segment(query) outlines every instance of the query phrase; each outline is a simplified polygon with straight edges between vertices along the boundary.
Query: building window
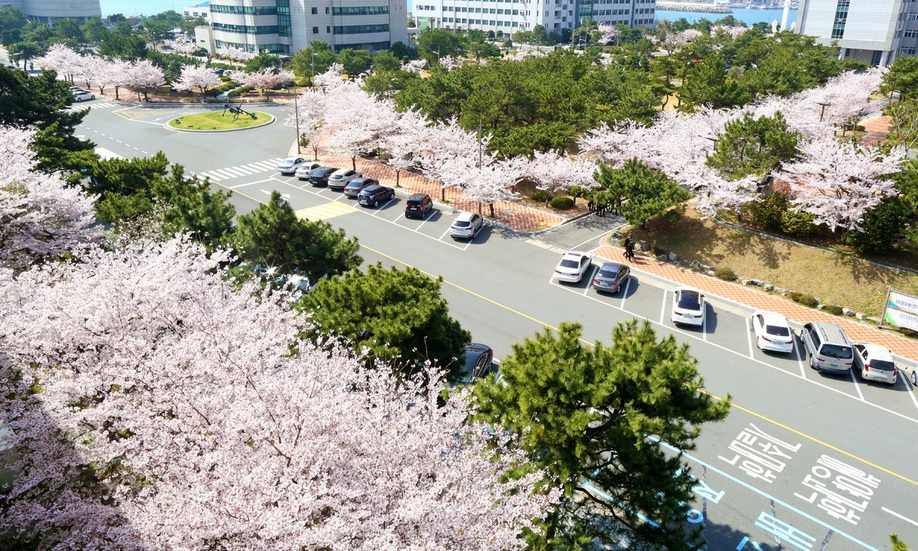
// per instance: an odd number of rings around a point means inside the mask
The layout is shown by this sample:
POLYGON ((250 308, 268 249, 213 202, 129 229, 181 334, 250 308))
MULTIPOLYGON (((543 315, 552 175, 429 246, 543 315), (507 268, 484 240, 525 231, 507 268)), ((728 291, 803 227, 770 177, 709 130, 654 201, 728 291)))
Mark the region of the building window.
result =
POLYGON ((227 5, 211 4, 210 9, 211 13, 245 14, 248 15, 273 15, 277 13, 277 8, 274 6, 243 6, 227 5))
POLYGON ((312 7, 311 9, 311 13, 312 15, 316 15, 318 14, 317 7, 312 7))
MULTIPOLYGON (((387 4, 382 6, 360 6, 338 7, 333 7, 332 10, 333 15, 340 15, 344 16, 351 15, 384 15, 389 13, 389 8, 387 4)), ((444 11, 448 11, 449 7, 444 5, 444 11)))
POLYGON ((838 0, 831 36, 834 39, 843 39, 844 33, 850 0, 838 0))
POLYGON ((279 30, 278 25, 270 26, 253 26, 229 24, 215 22, 211 24, 214 31, 219 31, 252 34, 278 34, 279 30))
POLYGON ((319 34, 319 28, 315 26, 313 27, 312 28, 312 33, 315 34, 319 34))

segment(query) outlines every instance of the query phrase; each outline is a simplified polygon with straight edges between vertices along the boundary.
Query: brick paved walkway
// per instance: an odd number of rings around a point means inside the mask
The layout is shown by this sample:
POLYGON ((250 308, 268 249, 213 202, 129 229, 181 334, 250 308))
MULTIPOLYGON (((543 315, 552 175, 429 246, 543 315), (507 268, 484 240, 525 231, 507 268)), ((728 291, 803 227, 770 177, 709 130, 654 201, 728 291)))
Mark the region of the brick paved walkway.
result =
POLYGON ((873 146, 877 145, 883 142, 890 133, 891 117, 883 115, 869 118, 861 122, 867 133, 862 139, 862 143, 866 145, 873 146))
MULTIPOLYGON (((887 331, 883 331, 869 325, 800 305, 786 298, 702 274, 645 256, 638 255, 636 261, 631 264, 637 269, 753 308, 771 310, 782 314, 789 319, 797 322, 814 321, 827 321, 838 324, 854 342, 872 342, 886 347, 895 354, 912 359, 918 359, 918 341, 887 331)), ((604 244, 595 251, 595 255, 617 262, 624 262, 623 249, 604 244)))

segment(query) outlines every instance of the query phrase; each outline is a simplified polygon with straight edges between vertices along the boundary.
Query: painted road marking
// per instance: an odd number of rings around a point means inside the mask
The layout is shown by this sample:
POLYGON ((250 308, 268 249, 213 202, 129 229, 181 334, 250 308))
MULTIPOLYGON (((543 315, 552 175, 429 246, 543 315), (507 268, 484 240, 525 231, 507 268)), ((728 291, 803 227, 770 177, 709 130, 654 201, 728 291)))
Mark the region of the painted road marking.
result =
POLYGON ((806 371, 804 367, 803 357, 802 352, 800 348, 797 343, 797 339, 796 335, 792 331, 791 335, 795 355, 799 366, 800 372, 800 376, 804 379, 806 379, 806 371))
MULTIPOLYGON (((288 194, 278 192, 281 197, 284 201, 289 201, 290 195, 288 194)), ((270 196, 276 191, 274 190, 261 190, 261 192, 269 196, 270 196)))
POLYGON ((586 296, 591 288, 592 283, 592 279, 595 273, 598 268, 598 266, 591 264, 591 269, 587 278, 587 284, 582 295, 586 296))
POLYGON ((425 224, 435 216, 440 211, 436 209, 432 209, 430 215, 425 219, 415 228, 413 228, 417 231, 418 230, 425 224))
POLYGON ((296 213, 297 217, 315 221, 321 220, 325 220, 351 213, 356 211, 355 208, 347 204, 333 202, 297 210, 296 213))
POLYGON ((663 295, 660 314, 659 324, 665 326, 664 319, 665 321, 665 314, 667 302, 669 291, 663 289, 663 295))
POLYGON ((239 188, 263 183, 273 181, 272 177, 266 179, 234 185, 229 187, 229 189, 235 190, 239 188))
POLYGON ((397 198, 394 197, 388 201, 383 205, 381 207, 377 207, 373 216, 379 218, 382 213, 391 205, 397 202, 397 198))
POLYGON ((451 228, 452 227, 448 227, 441 235, 437 240, 439 241, 443 239, 449 232, 451 228))
POLYGON ((98 146, 94 148, 96 153, 101 159, 119 159, 124 158, 119 155, 108 149, 98 146))
POLYGON ((578 250, 582 246, 593 241, 600 239, 605 236, 610 234, 616 230, 612 229, 590 238, 579 243, 571 248, 571 250, 578 250))
POLYGON ((660 441, 660 445, 675 453, 677 453, 709 470, 714 472, 758 495, 793 512, 802 517, 832 532, 834 532, 854 543, 866 549, 873 551, 879 551, 878 549, 860 540, 841 530, 830 525, 818 518, 813 516, 782 500, 765 492, 750 484, 688 453, 678 449, 668 444, 664 441, 660 441))
POLYGON ((918 401, 915 396, 911 388, 911 384, 901 370, 897 370, 897 375, 902 381, 912 401, 916 408, 918 408, 918 401))
MULTIPOLYGON (((918 481, 900 473, 884 467, 800 430, 794 428, 782 422, 738 404, 735 400, 731 400, 731 407, 753 416, 808 440, 905 482, 918 488, 918 481)), ((443 283, 478 299, 519 316, 536 324, 556 332, 559 328, 511 306, 502 303, 468 288, 443 278, 443 283)), ((415 267, 405 261, 362 243, 361 247, 366 249, 393 262, 409 267, 415 267)), ((914 422, 918 421, 868 402, 862 402, 868 405, 881 409, 914 422)), ((262 205, 263 201, 247 193, 236 191, 239 195, 262 205)), ((717 401, 723 398, 702 389, 700 390, 717 401)), ((439 276, 416 267, 420 272, 435 278, 439 276)), ((581 338, 581 342, 588 346, 593 346, 588 340, 581 338)), ((766 363, 756 360, 756 362, 777 369, 781 369, 766 363)), ((730 350, 715 343, 707 343, 713 346, 730 350)), ((651 321, 643 316, 633 314, 634 317, 651 321)), ((841 395, 854 398, 840 391, 836 391, 841 395)), ((820 385, 827 389, 835 391, 830 387, 820 385)))
POLYGON ((911 524, 916 527, 918 527, 918 522, 915 521, 885 507, 886 506, 881 506, 881 510, 891 515, 911 524))
POLYGON ((630 289, 632 278, 634 276, 629 275, 627 278, 626 285, 624 289, 623 295, 621 300, 620 309, 624 310, 627 297, 630 289))
POLYGON ((850 376, 853 383, 857 391, 860 400, 864 402, 864 397, 859 385, 857 382, 853 366, 849 371, 850 376))

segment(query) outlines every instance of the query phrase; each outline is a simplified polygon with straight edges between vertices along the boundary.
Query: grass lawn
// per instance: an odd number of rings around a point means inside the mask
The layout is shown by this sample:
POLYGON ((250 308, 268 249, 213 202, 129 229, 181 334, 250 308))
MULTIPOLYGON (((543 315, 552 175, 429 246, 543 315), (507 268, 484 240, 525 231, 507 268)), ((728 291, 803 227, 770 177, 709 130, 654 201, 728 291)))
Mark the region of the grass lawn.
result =
POLYGON ((671 224, 661 220, 649 223, 646 230, 634 229, 634 238, 645 241, 668 252, 674 252, 684 259, 697 260, 711 266, 729 268, 742 278, 762 280, 783 288, 812 295, 824 303, 851 308, 872 316, 880 316, 888 288, 892 287, 907 293, 918 294, 918 275, 886 268, 847 254, 799 244, 716 224, 709 220, 703 220, 689 208, 683 217, 671 224))
POLYGON ((271 115, 263 112, 252 112, 254 119, 248 115, 240 115, 234 120, 235 115, 228 112, 216 111, 209 111, 190 115, 178 117, 169 121, 169 126, 177 129, 206 131, 240 129, 263 125, 272 119, 271 115))

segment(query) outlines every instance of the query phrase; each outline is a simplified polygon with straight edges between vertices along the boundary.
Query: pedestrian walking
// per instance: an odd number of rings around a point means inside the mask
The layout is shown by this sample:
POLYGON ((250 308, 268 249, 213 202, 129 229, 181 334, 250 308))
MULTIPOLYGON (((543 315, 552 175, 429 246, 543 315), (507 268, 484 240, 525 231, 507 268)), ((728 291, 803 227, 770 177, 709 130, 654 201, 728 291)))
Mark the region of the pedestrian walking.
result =
POLYGON ((626 237, 623 244, 624 250, 624 256, 626 260, 632 260, 633 243, 630 237, 626 237))
POLYGON ((588 209, 590 213, 593 213, 595 210, 595 203, 591 197, 588 201, 588 209))

